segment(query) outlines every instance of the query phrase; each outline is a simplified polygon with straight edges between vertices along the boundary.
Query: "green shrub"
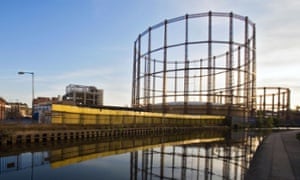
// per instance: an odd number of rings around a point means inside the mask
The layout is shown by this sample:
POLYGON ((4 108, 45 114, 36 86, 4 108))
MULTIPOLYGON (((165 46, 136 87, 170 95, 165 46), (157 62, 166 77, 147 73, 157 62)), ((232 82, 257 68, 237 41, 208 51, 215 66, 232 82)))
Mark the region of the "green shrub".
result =
POLYGON ((271 127, 269 128, 273 127, 273 124, 274 122, 272 117, 270 117, 264 121, 266 122, 264 123, 265 127, 271 127))

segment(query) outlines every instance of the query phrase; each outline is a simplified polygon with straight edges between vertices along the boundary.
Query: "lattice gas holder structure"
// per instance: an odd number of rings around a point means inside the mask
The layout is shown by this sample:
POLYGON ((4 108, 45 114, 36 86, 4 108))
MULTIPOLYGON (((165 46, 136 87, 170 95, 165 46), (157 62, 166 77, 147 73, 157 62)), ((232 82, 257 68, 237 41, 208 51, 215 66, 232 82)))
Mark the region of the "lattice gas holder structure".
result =
POLYGON ((133 78, 132 91, 132 106, 146 110, 167 113, 200 114, 216 114, 240 116, 246 117, 253 113, 256 103, 256 34, 255 25, 249 18, 232 13, 210 12, 204 13, 190 14, 166 20, 160 23, 150 27, 139 35, 134 44, 133 78))

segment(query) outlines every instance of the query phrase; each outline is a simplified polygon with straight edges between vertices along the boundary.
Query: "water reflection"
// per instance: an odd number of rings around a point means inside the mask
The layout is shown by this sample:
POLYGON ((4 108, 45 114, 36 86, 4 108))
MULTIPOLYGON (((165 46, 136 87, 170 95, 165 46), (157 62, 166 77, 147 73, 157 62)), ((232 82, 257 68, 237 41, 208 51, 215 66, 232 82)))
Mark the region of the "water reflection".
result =
POLYGON ((131 153, 131 175, 132 179, 157 179, 155 178, 164 179, 243 179, 243 178, 253 154, 251 152, 255 149, 257 144, 256 138, 254 139, 250 138, 250 142, 255 142, 254 144, 238 143, 229 144, 222 142, 215 141, 217 142, 196 143, 172 146, 162 146, 158 148, 150 149, 131 153))
POLYGON ((96 179, 100 177, 104 177, 112 179, 220 179, 242 179, 249 165, 249 163, 258 145, 263 140, 263 134, 252 133, 248 132, 228 132, 220 130, 214 130, 182 135, 126 138, 89 140, 84 142, 76 141, 47 144, 39 144, 13 147, 0 147, 0 179, 17 179, 27 177, 31 179, 51 179, 56 178, 60 179, 64 178, 83 179, 96 179))

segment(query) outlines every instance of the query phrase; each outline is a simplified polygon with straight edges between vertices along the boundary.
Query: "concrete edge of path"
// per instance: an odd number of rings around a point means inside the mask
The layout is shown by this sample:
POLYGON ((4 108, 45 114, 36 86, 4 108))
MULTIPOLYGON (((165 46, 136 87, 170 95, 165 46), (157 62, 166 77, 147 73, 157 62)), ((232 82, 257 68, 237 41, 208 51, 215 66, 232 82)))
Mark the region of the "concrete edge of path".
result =
POLYGON ((279 132, 273 133, 266 137, 258 148, 252 160, 251 159, 250 167, 247 172, 245 176, 245 180, 260 179, 300 179, 300 171, 299 173, 300 165, 300 141, 296 138, 296 134, 300 132, 300 130, 289 131, 279 132))

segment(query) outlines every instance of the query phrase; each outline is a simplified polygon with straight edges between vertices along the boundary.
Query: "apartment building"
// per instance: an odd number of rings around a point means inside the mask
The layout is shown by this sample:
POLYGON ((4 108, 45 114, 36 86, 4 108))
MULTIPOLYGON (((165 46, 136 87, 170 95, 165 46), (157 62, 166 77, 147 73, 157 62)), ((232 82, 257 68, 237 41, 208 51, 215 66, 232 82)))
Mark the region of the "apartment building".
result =
POLYGON ((71 84, 66 87, 66 93, 63 97, 64 102, 65 101, 69 101, 76 105, 95 106, 102 106, 103 104, 103 91, 102 89, 98 89, 94 86, 87 86, 81 85, 71 84))

